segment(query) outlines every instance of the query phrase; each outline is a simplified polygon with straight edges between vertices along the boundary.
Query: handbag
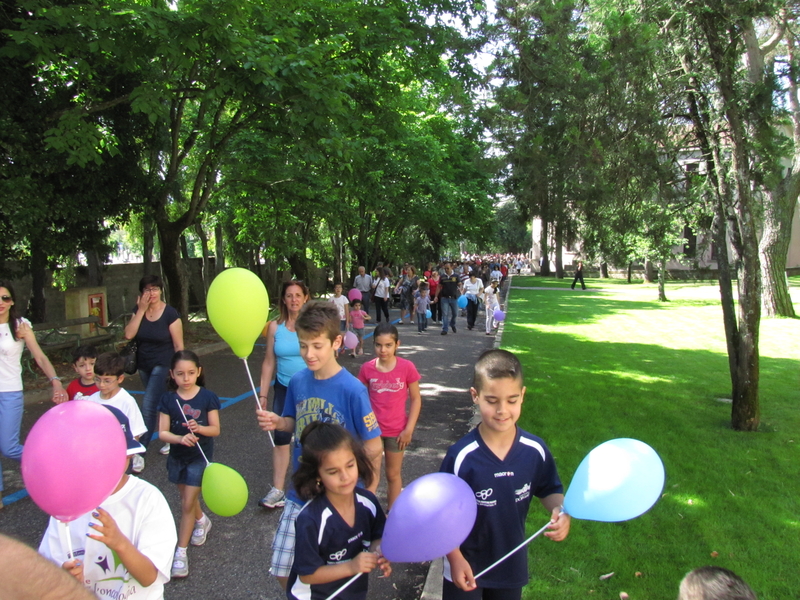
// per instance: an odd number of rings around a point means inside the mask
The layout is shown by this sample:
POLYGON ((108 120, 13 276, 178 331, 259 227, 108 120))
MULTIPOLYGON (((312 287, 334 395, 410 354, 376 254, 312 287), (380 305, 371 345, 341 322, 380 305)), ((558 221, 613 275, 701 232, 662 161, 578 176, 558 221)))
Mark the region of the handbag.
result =
POLYGON ((132 375, 136 373, 137 369, 137 359, 138 343, 135 337, 131 340, 121 349, 119 354, 124 358, 124 365, 123 369, 126 374, 132 375))

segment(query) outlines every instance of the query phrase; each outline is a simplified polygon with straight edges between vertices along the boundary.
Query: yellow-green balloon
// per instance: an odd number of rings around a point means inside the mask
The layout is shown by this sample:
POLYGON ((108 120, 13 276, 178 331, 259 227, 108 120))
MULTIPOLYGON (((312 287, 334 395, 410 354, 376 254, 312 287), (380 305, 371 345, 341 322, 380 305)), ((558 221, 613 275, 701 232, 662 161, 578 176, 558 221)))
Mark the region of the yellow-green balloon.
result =
POLYGON ((202 493, 204 501, 210 510, 221 517, 234 516, 243 510, 247 503, 248 497, 248 487, 243 477, 234 469, 218 463, 210 463, 204 471, 202 481, 202 493))
POLYGON ((267 290, 257 275, 246 269, 238 268, 231 268, 224 271, 214 279, 207 294, 206 305, 209 320, 217 332, 239 358, 246 358, 251 354, 254 344, 262 332, 268 319, 269 301, 267 290))

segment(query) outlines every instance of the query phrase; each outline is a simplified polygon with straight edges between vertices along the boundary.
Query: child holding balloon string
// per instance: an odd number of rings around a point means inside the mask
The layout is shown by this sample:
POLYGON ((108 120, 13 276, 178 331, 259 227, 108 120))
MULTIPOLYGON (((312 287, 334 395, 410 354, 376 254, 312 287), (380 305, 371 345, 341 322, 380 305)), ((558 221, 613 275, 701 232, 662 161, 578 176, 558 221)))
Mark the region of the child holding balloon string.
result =
MULTIPOLYGON (((164 584, 169 581, 170 562, 177 538, 174 522, 167 502, 160 490, 150 483, 123 472, 121 479, 110 495, 95 510, 75 517, 66 527, 52 516, 38 549, 40 554, 63 568, 101 600, 117 600, 122 597, 131 600, 162 600, 164 584)), ((117 418, 124 432, 127 449, 126 472, 132 456, 145 452, 145 448, 133 437, 127 416, 119 409, 113 406, 105 405, 117 418)))
POLYGON ((187 551, 189 544, 199 546, 205 544, 212 522, 203 512, 199 502, 203 473, 208 461, 213 460, 213 438, 220 434, 220 424, 219 413, 221 406, 218 396, 205 388, 204 374, 197 355, 188 349, 175 352, 171 361, 169 391, 162 395, 159 405, 159 439, 170 444, 170 452, 167 460, 168 480, 178 485, 181 501, 181 518, 179 526, 178 544, 175 551, 171 574, 172 578, 181 578, 189 575, 187 551))
MULTIPOLYGON (((402 464, 405 450, 411 442, 421 408, 421 397, 419 385, 420 376, 412 361, 396 356, 400 342, 397 328, 389 323, 379 323, 374 331, 374 346, 377 357, 363 364, 358 375, 359 380, 367 386, 370 402, 380 427, 385 460, 388 508, 390 509, 402 490, 402 464), (409 407, 406 413, 407 402, 409 407)), ((369 489, 376 490, 381 473, 378 469, 375 484, 369 489)))
POLYGON ((361 444, 344 428, 338 424, 315 421, 305 428, 301 437, 302 453, 299 467, 293 476, 293 482, 298 495, 307 502, 297 516, 295 527, 295 555, 287 587, 287 597, 291 600, 302 598, 322 600, 334 595, 341 600, 364 600, 367 595, 368 578, 356 576, 379 568, 385 578, 392 572, 388 561, 380 555, 380 543, 385 523, 385 516, 375 495, 357 486, 359 479, 369 486, 374 476, 370 462, 361 444), (341 586, 349 579, 353 579, 344 590, 341 586))
POLYGON ((475 525, 460 547, 447 554, 444 563, 443 600, 520 600, 522 588, 528 583, 527 552, 521 549, 495 565, 498 561, 525 540, 525 524, 532 497, 536 496, 552 517, 545 536, 560 542, 568 536, 571 518, 561 510, 564 500, 563 489, 552 455, 542 439, 520 429, 517 425, 525 394, 521 365, 516 356, 506 350, 494 349, 482 353, 475 366, 471 395, 480 412, 481 423, 449 449, 439 471, 454 474, 466 481, 474 491, 478 506, 475 525))

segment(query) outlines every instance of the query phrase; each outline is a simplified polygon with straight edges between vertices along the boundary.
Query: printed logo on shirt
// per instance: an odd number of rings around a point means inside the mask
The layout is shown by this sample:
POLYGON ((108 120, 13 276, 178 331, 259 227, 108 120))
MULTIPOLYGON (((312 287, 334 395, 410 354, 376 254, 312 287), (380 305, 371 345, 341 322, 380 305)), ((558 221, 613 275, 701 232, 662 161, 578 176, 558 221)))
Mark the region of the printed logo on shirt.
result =
POLYGON ((329 555, 329 560, 333 562, 339 562, 345 557, 347 553, 347 549, 346 548, 338 551, 329 555))
POLYGON ((531 487, 530 483, 526 483, 522 488, 515 490, 515 502, 523 501, 530 497, 530 491, 531 487))
POLYGON ((385 381, 381 381, 376 378, 370 378, 370 390, 377 393, 389 392, 390 393, 401 391, 405 388, 406 382, 398 378, 393 382, 385 381))
POLYGON ((476 492, 475 495, 477 500, 477 504, 481 506, 491 507, 497 504, 497 500, 488 500, 488 498, 492 496, 493 492, 493 488, 489 488, 476 492))
POLYGON ((297 406, 296 432, 298 433, 295 443, 299 446, 299 435, 311 422, 318 421, 343 425, 345 421, 344 415, 332 403, 320 398, 308 398, 297 406))
POLYGON ((368 414, 364 416, 363 421, 368 431, 372 431, 378 428, 378 423, 373 411, 368 414))
POLYGON ((201 410, 192 408, 189 404, 184 404, 182 408, 187 417, 196 420, 201 416, 201 410))
POLYGON ((498 472, 494 474, 495 479, 496 478, 501 477, 513 477, 515 472, 511 471, 505 471, 503 472, 498 472))

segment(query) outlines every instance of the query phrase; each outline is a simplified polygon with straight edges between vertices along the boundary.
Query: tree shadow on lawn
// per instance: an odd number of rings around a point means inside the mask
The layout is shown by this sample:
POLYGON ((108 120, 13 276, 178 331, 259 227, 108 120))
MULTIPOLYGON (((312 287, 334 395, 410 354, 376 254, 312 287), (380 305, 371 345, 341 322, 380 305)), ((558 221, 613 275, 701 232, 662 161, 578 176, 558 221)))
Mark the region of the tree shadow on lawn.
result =
MULTIPOLYGON (((581 585, 596 587, 599 574, 615 571, 627 574, 624 590, 639 592, 639 597, 668 597, 662 583, 673 581, 675 586, 685 572, 709 561, 710 551, 719 551, 723 565, 747 575, 751 564, 778 564, 784 554, 800 550, 796 538, 796 436, 800 422, 795 410, 800 396, 795 383, 799 360, 783 358, 762 358, 762 425, 759 433, 740 433, 730 429, 730 405, 716 400, 731 395, 726 355, 706 350, 678 349, 643 343, 619 342, 591 342, 569 334, 525 330, 511 325, 503 334, 503 347, 514 352, 523 364, 527 393, 519 426, 542 437, 549 444, 566 489, 581 460, 597 445, 611 439, 629 437, 647 442, 660 454, 666 469, 666 484, 660 501, 642 518, 619 524, 576 523, 572 548, 547 548, 547 555, 557 550, 568 566, 581 569, 581 585), (629 575, 644 570, 651 579, 643 582, 629 575)), ((573 573, 551 557, 542 557, 541 571, 567 581, 573 573)), ((772 583, 775 598, 799 581, 794 575, 789 583, 772 583)), ((529 528, 540 527, 541 513, 529 517, 529 528)))
MULTIPOLYGON (((534 323, 549 326, 595 323, 608 316, 639 311, 656 311, 660 313, 692 307, 700 309, 719 307, 719 300, 683 300, 673 303, 658 302, 655 298, 651 301, 621 299, 613 295, 597 294, 591 296, 563 294, 553 296, 551 292, 536 293, 532 292, 523 293, 517 292, 511 299, 509 319, 517 323, 534 323)), ((720 326, 722 326, 721 308, 720 310, 720 326)))

